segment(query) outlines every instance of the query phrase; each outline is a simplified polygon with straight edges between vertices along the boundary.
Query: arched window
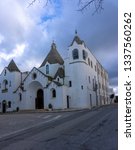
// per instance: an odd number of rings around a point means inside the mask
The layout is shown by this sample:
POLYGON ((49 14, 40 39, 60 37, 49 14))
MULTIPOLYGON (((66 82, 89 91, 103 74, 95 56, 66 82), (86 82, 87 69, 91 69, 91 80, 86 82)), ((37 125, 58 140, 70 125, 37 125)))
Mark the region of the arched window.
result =
POLYGON ((7 89, 8 82, 9 81, 5 80, 3 82, 3 89, 7 89))
POLYGON ((8 108, 11 108, 11 101, 8 101, 8 108))
POLYGON ((69 81, 69 87, 72 87, 72 81, 69 81))
POLYGON ((79 54, 78 49, 74 49, 72 52, 73 59, 79 59, 79 54))
POLYGON ((46 68, 46 74, 49 74, 49 65, 47 63, 46 68))
POLYGON ((37 74, 35 73, 32 74, 32 79, 35 80, 37 78, 37 74))
POLYGON ((22 95, 23 94, 19 93, 19 98, 20 102, 22 99, 22 95))
POLYGON ((84 50, 82 51, 83 59, 86 60, 87 54, 88 53, 84 50))
POLYGON ((90 59, 88 57, 88 64, 90 67, 90 59))
POLYGON ((93 68, 93 62, 91 60, 91 68, 93 68))
POLYGON ((52 89, 52 97, 55 98, 56 96, 56 90, 54 89, 52 89))
POLYGON ((95 73, 97 70, 97 68, 95 64, 95 73))
POLYGON ((90 84, 91 82, 90 76, 89 75, 88 78, 90 84))
POLYGON ((4 72, 4 76, 6 76, 6 69, 4 72))

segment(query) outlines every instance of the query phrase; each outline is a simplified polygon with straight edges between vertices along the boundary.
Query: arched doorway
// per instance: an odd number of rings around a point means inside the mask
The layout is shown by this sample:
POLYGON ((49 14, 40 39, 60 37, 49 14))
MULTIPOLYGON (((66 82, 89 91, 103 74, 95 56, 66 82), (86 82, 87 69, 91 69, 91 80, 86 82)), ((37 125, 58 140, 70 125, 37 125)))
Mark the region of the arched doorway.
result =
POLYGON ((42 89, 38 89, 40 90, 37 90, 37 96, 35 100, 35 105, 36 109, 44 109, 44 93, 42 89))
POLYGON ((2 112, 5 113, 6 111, 6 100, 3 100, 2 103, 2 112))

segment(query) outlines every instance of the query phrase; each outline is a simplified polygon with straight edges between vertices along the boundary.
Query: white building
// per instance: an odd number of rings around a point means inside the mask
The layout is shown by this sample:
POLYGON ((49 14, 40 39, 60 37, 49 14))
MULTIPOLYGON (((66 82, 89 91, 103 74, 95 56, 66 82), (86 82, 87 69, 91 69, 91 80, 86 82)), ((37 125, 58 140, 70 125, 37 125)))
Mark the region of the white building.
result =
POLYGON ((0 75, 0 112, 13 111, 17 110, 44 109, 48 109, 49 105, 52 105, 53 109, 79 108, 90 108, 95 106, 100 105, 108 104, 109 95, 108 94, 108 74, 103 67, 93 55, 83 41, 76 35, 75 36, 71 44, 68 48, 68 52, 67 58, 63 60, 57 50, 56 45, 53 41, 50 52, 49 53, 39 68, 34 67, 30 72, 21 72, 13 60, 4 69, 0 75))

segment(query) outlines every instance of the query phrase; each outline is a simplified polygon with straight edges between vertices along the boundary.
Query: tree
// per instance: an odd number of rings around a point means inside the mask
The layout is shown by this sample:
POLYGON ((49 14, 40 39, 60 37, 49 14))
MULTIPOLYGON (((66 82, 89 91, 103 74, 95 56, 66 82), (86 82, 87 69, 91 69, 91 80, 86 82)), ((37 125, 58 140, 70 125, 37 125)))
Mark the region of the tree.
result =
MULTIPOLYGON (((103 9, 102 4, 103 6, 103 1, 105 0, 78 0, 78 11, 81 11, 82 12, 87 9, 92 5, 94 5, 95 9, 96 10, 92 13, 94 14, 99 12, 103 9)), ((32 5, 37 1, 40 2, 41 1, 45 1, 45 6, 47 6, 49 2, 50 3, 54 3, 52 2, 56 3, 56 1, 50 0, 32 0, 29 4, 29 6, 28 7, 32 5)))
POLYGON ((94 13, 98 13, 99 12, 103 9, 102 4, 103 6, 103 1, 105 0, 79 0, 79 9, 77 10, 82 11, 83 11, 88 8, 92 5, 94 5, 95 9, 94 13))

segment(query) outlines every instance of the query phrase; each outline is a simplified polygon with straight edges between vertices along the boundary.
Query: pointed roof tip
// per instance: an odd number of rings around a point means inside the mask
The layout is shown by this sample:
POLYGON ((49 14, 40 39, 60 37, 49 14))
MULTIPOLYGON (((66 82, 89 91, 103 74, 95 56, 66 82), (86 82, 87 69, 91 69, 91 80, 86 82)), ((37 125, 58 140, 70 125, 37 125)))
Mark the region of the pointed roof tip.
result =
POLYGON ((53 49, 57 50, 56 45, 54 41, 54 39, 51 45, 51 49, 53 49))
POLYGON ((75 31, 75 35, 71 44, 69 45, 72 46, 74 42, 75 42, 80 45, 84 44, 85 48, 86 46, 86 45, 84 41, 80 39, 80 37, 78 35, 77 28, 75 31))
POLYGON ((61 56, 57 50, 56 45, 53 40, 53 43, 51 45, 51 49, 47 56, 44 60, 40 67, 43 67, 46 63, 47 62, 51 64, 56 64, 57 63, 61 65, 65 64, 64 63, 64 61, 61 56))
POLYGON ((10 72, 14 72, 15 71, 20 72, 20 71, 17 66, 13 59, 12 59, 9 64, 7 68, 10 72))
POLYGON ((80 45, 84 43, 84 41, 80 39, 79 35, 78 37, 76 30, 75 32, 75 36, 70 46, 72 46, 74 42, 75 42, 80 45))

